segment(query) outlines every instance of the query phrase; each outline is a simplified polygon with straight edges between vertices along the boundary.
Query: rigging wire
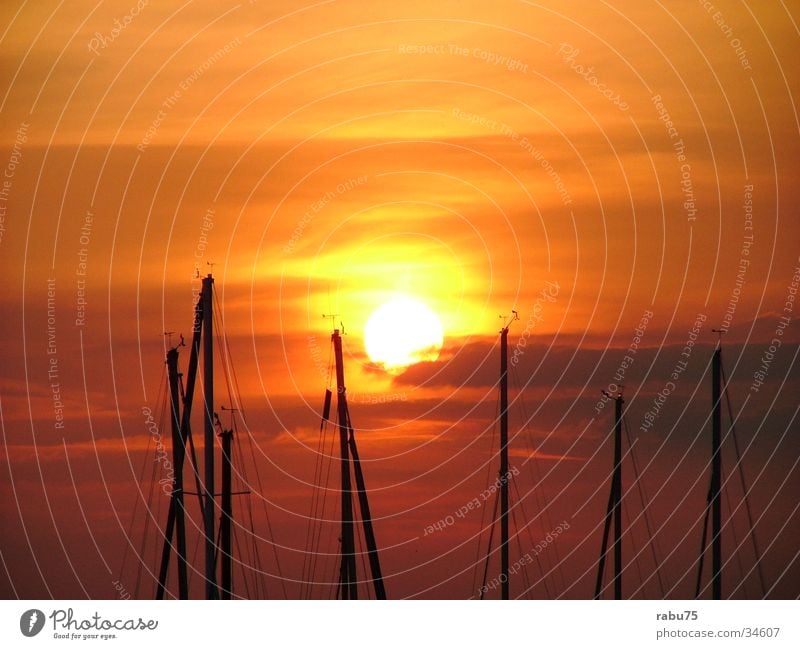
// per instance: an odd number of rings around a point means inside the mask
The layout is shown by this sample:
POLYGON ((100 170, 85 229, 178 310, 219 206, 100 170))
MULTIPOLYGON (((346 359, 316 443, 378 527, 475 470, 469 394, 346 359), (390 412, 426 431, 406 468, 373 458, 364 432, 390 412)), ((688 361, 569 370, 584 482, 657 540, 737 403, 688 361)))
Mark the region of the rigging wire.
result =
MULTIPOLYGON (((120 576, 124 577, 127 559, 130 551, 131 545, 130 541, 133 537, 133 528, 141 498, 137 497, 134 501, 134 507, 128 525, 126 532, 126 538, 129 542, 125 544, 119 572, 120 576)), ((150 450, 153 440, 152 435, 147 434, 147 445, 142 460, 138 478, 138 485, 141 486, 144 482, 144 474, 150 454, 150 450)), ((162 374, 162 379, 158 384, 163 387, 163 380, 166 373, 166 367, 162 374)), ((159 399, 160 397, 160 389, 159 391, 159 399)))
MULTIPOLYGON (((332 591, 336 590, 333 594, 332 599, 338 600, 342 589, 341 573, 339 570, 339 577, 336 576, 337 570, 336 562, 334 560, 333 565, 333 573, 329 581, 332 591)), ((339 548, 339 552, 341 552, 341 537, 340 539, 339 548)))
POLYGON ((742 457, 740 452, 729 392, 728 389, 728 382, 721 356, 720 357, 720 365, 723 381, 723 386, 727 404, 728 413, 731 424, 731 429, 737 461, 736 465, 738 469, 748 521, 750 531, 750 535, 755 555, 757 570, 763 597, 767 593, 766 586, 761 559, 761 555, 757 541, 751 508, 749 498, 749 491, 747 488, 742 457))
MULTIPOLYGON (((157 482, 156 478, 159 467, 159 463, 154 460, 151 473, 150 486, 148 491, 147 504, 147 512, 144 523, 139 553, 140 560, 138 564, 137 572, 134 589, 134 596, 138 598, 143 577, 144 563, 142 560, 146 555, 147 539, 149 535, 153 518, 152 514, 155 486, 157 482)), ((163 378, 166 371, 165 369, 160 384, 158 395, 160 407, 158 418, 157 430, 162 432, 163 428, 166 405, 166 397, 163 378)), ((160 520, 160 511, 161 499, 157 500, 159 507, 156 520, 160 520)), ((157 542, 154 547, 157 553, 157 542)))
POLYGON ((701 541, 701 546, 698 567, 698 573, 696 582, 695 599, 698 599, 702 590, 702 578, 705 555, 707 548, 708 526, 709 519, 711 508, 711 494, 709 490, 705 511, 703 525, 703 529, 701 541))
MULTIPOLYGON (((324 512, 328 502, 328 494, 337 490, 330 490, 331 476, 334 465, 334 452, 336 437, 335 429, 330 436, 330 445, 328 455, 328 465, 323 502, 323 508, 317 534, 317 548, 325 547, 331 549, 330 556, 337 557, 341 555, 341 540, 338 536, 335 524, 331 524, 327 526, 328 530, 327 539, 324 546, 320 545, 322 538, 322 532, 324 512)), ((333 569, 333 575, 331 578, 331 584, 335 584, 339 579, 337 572, 339 568, 335 559, 332 561, 333 569)), ((335 498, 333 506, 338 512, 339 504, 339 500, 335 498)), ((314 567, 317 563, 317 555, 314 558, 314 567)), ((339 515, 341 520, 341 512, 339 515)))
POLYGON ((626 414, 622 416, 622 421, 625 432, 628 445, 628 454, 631 458, 634 471, 635 482, 637 486, 648 536, 648 542, 656 570, 656 573, 662 600, 665 596, 665 589, 658 558, 662 554, 658 545, 658 538, 652 534, 652 524, 650 519, 649 508, 651 502, 647 496, 643 482, 640 475, 626 414))
MULTIPOLYGON (((334 462, 333 457, 337 426, 330 420, 330 412, 327 420, 321 420, 317 462, 319 466, 318 482, 314 483, 312 494, 312 505, 316 495, 316 508, 312 510, 312 515, 309 522, 312 532, 311 542, 307 547, 307 556, 310 556, 307 577, 306 597, 311 599, 315 583, 314 578, 322 551, 322 541, 323 531, 326 526, 328 533, 325 547, 330 549, 330 556, 338 556, 341 552, 340 545, 334 545, 335 525, 325 525, 325 514, 328 504, 331 480, 331 473, 334 462), (325 447, 327 438, 330 440, 327 452, 325 447), (323 482, 323 472, 325 477, 323 482)), ((333 361, 333 343, 331 342, 329 352, 326 390, 330 392, 333 361)), ((336 560, 333 564, 334 573, 330 581, 331 587, 336 581, 336 560)), ((324 575, 319 583, 324 587, 325 581, 324 575)), ((334 599, 339 598, 337 589, 334 599)))
MULTIPOLYGON (((231 377, 229 370, 231 363, 231 357, 223 320, 221 306, 218 295, 215 291, 211 291, 215 302, 212 310, 214 327, 214 331, 216 332, 217 342, 222 341, 222 345, 217 344, 215 347, 218 351, 222 366, 225 386, 227 390, 228 402, 231 409, 231 435, 235 426, 235 417, 234 412, 238 411, 241 405, 239 395, 233 393, 231 377)), ((243 558, 253 570, 257 568, 256 561, 253 556, 246 556, 240 552, 239 557, 243 558)), ((237 467, 236 476, 245 475, 246 468, 242 460, 237 467)), ((231 532, 236 539, 236 524, 232 519, 230 522, 231 532)), ((255 538, 255 530, 251 516, 250 523, 251 538, 255 538)), ((214 416, 218 423, 222 433, 224 430, 215 411, 214 416)), ((242 573, 245 573, 245 566, 240 560, 236 562, 241 566, 242 573)), ((257 546, 253 545, 253 552, 255 556, 259 555, 257 546)), ((229 457, 228 461, 233 463, 234 457, 229 457)), ((221 524, 218 535, 221 539, 221 524)), ((232 441, 238 442, 235 435, 232 441)), ((219 544, 216 549, 217 554, 219 551, 219 544)), ((233 484, 231 484, 231 490, 233 490, 233 484)), ((250 549, 249 543, 246 547, 250 549)), ((233 454, 237 452, 234 449, 233 454)), ((233 482, 234 476, 231 477, 233 482)))
MULTIPOLYGON (((232 533, 238 556, 244 556, 240 542, 238 530, 238 526, 233 526, 232 533)), ((252 599, 249 581, 247 577, 247 572, 242 568, 242 581, 247 599, 252 599)), ((256 597, 258 597, 258 592, 256 592, 256 597)))
MULTIPOLYGON (((363 519, 359 518, 358 521, 354 519, 353 523, 356 530, 357 555, 361 562, 365 585, 365 591, 367 599, 372 599, 371 594, 372 590, 369 585, 374 585, 370 577, 370 573, 366 562, 367 546, 363 528, 363 519)), ((356 589, 358 589, 358 580, 356 577, 356 589)), ((352 504, 355 512, 355 503, 352 504)))
MULTIPOLYGON (((265 598, 267 593, 266 582, 267 572, 264 566, 259 549, 258 543, 260 538, 255 531, 255 521, 253 499, 248 487, 245 501, 251 541, 252 563, 256 568, 257 574, 254 580, 255 591, 260 598, 265 598)), ((240 464, 243 468, 245 464, 244 453, 235 418, 233 419, 234 448, 238 454, 240 464)), ((242 491, 249 486, 249 481, 237 478, 238 482, 242 491)), ((267 518, 268 532, 272 540, 271 521, 267 518)), ((278 571, 278 576, 281 577, 280 570, 280 565, 276 558, 276 564, 278 571)), ((284 596, 286 595, 285 584, 281 578, 284 596)), ((257 466, 255 470, 258 475, 257 466)))
MULTIPOLYGON (((253 595, 259 600, 259 587, 260 579, 251 573, 254 571, 245 569, 249 566, 255 570, 259 569, 257 558, 258 554, 256 550, 256 536, 253 530, 250 502, 249 496, 245 494, 242 509, 246 520, 251 520, 248 538, 241 540, 240 535, 244 534, 242 525, 233 517, 231 521, 231 531, 236 549, 236 556, 232 559, 239 567, 244 588, 247 599, 251 599, 253 595)), ((235 462, 235 466, 244 467, 244 460, 237 434, 232 433, 232 455, 231 462, 235 462)), ((232 476, 231 492, 246 491, 247 484, 241 485, 239 479, 238 470, 232 476)))
POLYGON ((644 579, 639 557, 640 553, 637 546, 635 533, 633 528, 629 510, 626 499, 622 498, 622 506, 623 514, 626 520, 626 529, 627 533, 625 534, 630 540, 633 551, 634 560, 639 584, 644 584, 644 579))
MULTIPOLYGON (((260 498, 265 516, 269 538, 269 542, 273 549, 273 553, 276 564, 277 575, 279 579, 284 598, 288 599, 286 588, 286 581, 283 576, 282 570, 276 545, 274 541, 274 536, 271 521, 265 499, 263 496, 264 491, 260 474, 256 468, 256 479, 259 491, 260 498)), ((247 435, 250 454, 254 467, 256 461, 252 438, 252 435, 247 435)))
MULTIPOLYGON (((217 329, 221 334, 223 353, 220 354, 223 360, 223 366, 231 409, 238 411, 243 420, 246 421, 244 409, 241 398, 241 392, 235 367, 231 362, 232 357, 229 340, 226 331, 218 294, 213 292, 215 303, 214 315, 218 322, 217 329)), ((249 448, 265 518, 268 532, 268 541, 272 547, 278 578, 280 582, 284 598, 288 599, 285 580, 283 575, 274 535, 264 492, 261 476, 254 452, 252 435, 247 435, 249 448)), ((255 529, 251 531, 255 536, 255 529)))
POLYGON ((302 584, 301 587, 301 598, 306 598, 306 589, 310 580, 308 575, 310 560, 309 550, 315 530, 315 513, 319 496, 319 491, 317 487, 322 464, 322 456, 321 452, 324 441, 323 430, 326 423, 321 418, 315 455, 315 461, 314 474, 312 482, 313 487, 306 528, 305 549, 301 573, 302 584))
MULTIPOLYGON (((728 387, 728 381, 722 360, 720 356, 720 368, 723 381, 723 390, 725 394, 728 414, 730 422, 730 432, 733 439, 737 462, 736 467, 738 471, 748 520, 750 538, 753 546, 762 593, 766 593, 765 584, 761 562, 761 556, 755 534, 752 513, 748 496, 749 492, 747 488, 742 458, 739 448, 732 408, 728 387)), ((695 598, 699 597, 701 590, 702 571, 706 546, 708 520, 711 502, 711 494, 709 490, 704 521, 695 598)), ((739 546, 736 537, 736 530, 731 516, 731 527, 737 549, 739 546)), ((725 489, 726 495, 726 500, 729 512, 733 514, 728 493, 725 489)), ((740 569, 744 575, 740 554, 736 553, 740 569)))
MULTIPOLYGON (((153 520, 156 521, 162 520, 163 507, 162 506, 165 501, 169 502, 169 497, 165 498, 158 497, 154 484, 153 486, 153 498, 155 498, 156 508, 156 515, 153 520)), ((150 565, 157 565, 159 558, 159 544, 157 541, 153 543, 153 563, 150 565)), ((143 579, 144 575, 143 574, 145 569, 144 564, 140 565, 140 570, 143 579)))
POLYGON ((190 464, 195 482, 196 496, 198 500, 199 508, 200 513, 204 511, 203 494, 203 489, 200 477, 200 468, 197 459, 197 455, 193 436, 190 431, 188 436, 189 450, 190 451, 189 456, 190 464))
MULTIPOLYGON (((526 563, 521 563, 522 571, 521 571, 523 582, 523 594, 531 592, 531 586, 526 563)), ((525 555, 520 538, 521 534, 519 532, 513 536, 517 544, 520 559, 522 559, 525 555)), ((519 530, 517 519, 516 509, 512 508, 511 513, 512 522, 515 529, 519 530)), ((513 569, 509 568, 509 573, 511 573, 513 569)), ((510 574, 506 576, 510 579, 510 574)))
MULTIPOLYGON (((188 427, 186 432, 189 454, 185 453, 187 449, 186 442, 181 441, 184 445, 184 456, 188 455, 190 464, 195 482, 195 489, 200 512, 204 512, 204 506, 202 493, 203 491, 200 480, 200 471, 197 459, 193 436, 191 430, 191 422, 187 422, 188 427)), ((186 398, 182 375, 179 375, 179 386, 182 404, 185 410, 185 404, 186 398)), ((183 437, 183 431, 181 431, 181 437, 183 437)))
POLYGON ((497 513, 499 501, 499 489, 495 494, 495 501, 492 518, 493 522, 490 528, 486 558, 485 562, 482 586, 480 594, 480 599, 483 600, 487 583, 487 579, 492 550, 494 531, 496 527, 497 513))
MULTIPOLYGON (((536 455, 536 449, 532 439, 532 434, 530 423, 532 416, 529 417, 522 384, 517 367, 512 364, 512 375, 517 393, 515 401, 519 405, 524 422, 523 428, 527 434, 523 436, 529 456, 523 463, 528 469, 535 486, 541 486, 540 489, 532 489, 536 504, 543 515, 543 522, 548 528, 545 535, 555 528, 550 511, 550 504, 547 499, 543 486, 543 480, 536 455)), ((566 591, 566 581, 564 576, 558 544, 554 544, 555 564, 555 571, 561 582, 561 589, 562 593, 566 591)), ((558 584, 554 574, 552 578, 554 587, 558 591, 558 584)), ((525 520, 529 521, 527 525, 532 521, 526 515, 525 520)), ((549 568, 548 573, 552 573, 553 568, 549 568)))
MULTIPOLYGON (((141 497, 137 497, 134 502, 133 510, 131 515, 126 533, 126 538, 128 541, 125 545, 119 573, 121 579, 125 574, 127 559, 132 546, 133 534, 133 527, 136 520, 141 497)), ((148 434, 148 441, 142 461, 142 464, 139 475, 138 484, 140 485, 144 484, 144 473, 150 454, 150 449, 152 442, 152 437, 148 434)), ((148 518, 146 514, 144 524, 147 525, 148 518)), ((140 563, 144 557, 140 554, 140 563)))
MULTIPOLYGON (((734 544, 734 548, 738 549, 740 546, 736 529, 735 522, 733 515, 733 509, 731 505, 730 495, 728 489, 723 489, 725 496, 725 502, 728 512, 727 520, 731 530, 734 544)), ((744 580, 745 573, 740 552, 734 552, 740 574, 740 582, 731 593, 732 597, 740 586, 743 588, 745 599, 748 599, 747 592, 746 583, 744 580)))
MULTIPOLYGON (((312 564, 313 555, 311 553, 316 533, 317 526, 321 526, 321 522, 317 514, 319 503, 322 493, 322 489, 320 485, 324 462, 325 440, 327 434, 328 424, 323 412, 321 416, 317 444, 315 452, 315 464, 311 502, 309 510, 305 544, 305 552, 303 558, 302 573, 301 598, 310 598, 311 594, 312 564)), ((326 391, 326 402, 328 393, 330 392, 326 391)))
MULTIPOLYGON (((323 462, 327 461, 327 467, 324 486, 320 485, 323 490, 322 497, 322 502, 317 519, 316 535, 312 542, 312 547, 311 562, 309 574, 309 587, 308 596, 311 597, 314 584, 313 579, 322 549, 321 544, 326 511, 329 499, 331 474, 333 465, 333 457, 335 438, 335 433, 328 436, 330 440, 327 453, 323 450, 323 462)), ((330 548, 332 556, 336 556, 339 552, 333 553, 334 541, 334 525, 329 525, 327 542, 325 547, 330 548)), ((330 430, 330 422, 326 423, 325 436, 330 430)), ((322 583, 324 586, 324 576, 322 583)), ((335 573, 333 579, 335 579, 335 573)))
MULTIPOLYGON (((150 530, 150 514, 153 508, 152 506, 154 487, 156 483, 156 475, 158 468, 157 462, 153 462, 150 480, 150 487, 148 492, 147 505, 147 510, 148 514, 145 518, 138 555, 143 559, 146 555, 147 541, 150 530)), ((143 573, 144 561, 140 560, 137 567, 137 573, 134 588, 134 597, 138 598, 139 596, 143 573)))
MULTIPOLYGON (((192 555, 191 565, 195 565, 198 557, 201 539, 203 538, 201 534, 196 534, 194 547, 192 555)), ((189 570, 187 577, 188 589, 191 593, 191 587, 192 579, 193 575, 197 574, 197 570, 189 570)), ((203 576, 204 580, 206 578, 203 576)))
MULTIPOLYGON (((546 579, 547 576, 541 562, 540 556, 541 552, 536 552, 534 556, 539 571, 542 576, 534 585, 540 582, 543 584, 545 590, 546 598, 551 600, 551 592, 546 579)), ((523 520, 529 520, 522 501, 518 487, 514 481, 510 481, 512 488, 516 489, 517 499, 521 506, 523 520)), ((531 549, 535 550, 536 544, 532 532, 529 522, 523 527, 527 531, 531 549)), ((557 591, 558 585, 553 578, 553 584, 557 591)), ((517 528, 518 533, 517 536, 521 535, 521 530, 517 528)), ((522 552, 520 556, 525 556, 522 552)))
MULTIPOLYGON (((243 553, 238 547, 239 556, 244 557, 248 565, 252 567, 251 573, 256 572, 252 577, 252 589, 257 599, 262 599, 266 597, 265 574, 258 549, 258 537, 255 532, 255 528, 252 499, 249 493, 245 495, 245 504, 244 508, 245 518, 249 523, 249 533, 250 543, 243 545, 247 550, 243 553)), ((245 460, 235 418, 233 418, 233 452, 236 457, 238 466, 245 467, 245 460)), ((237 472, 237 488, 232 491, 249 491, 247 481, 240 479, 237 472)), ((240 562, 242 576, 247 586, 245 565, 240 562)), ((232 525, 235 534, 241 525, 232 525)))
MULTIPOLYGON (((340 567, 335 560, 330 563, 332 564, 331 575, 328 582, 331 592, 331 599, 335 600, 339 599, 342 584, 340 577, 340 567)), ((338 553, 339 556, 341 553, 341 538, 339 538, 338 553)))
MULTIPOLYGON (((481 547, 484 530, 484 525, 487 508, 481 506, 481 518, 476 549, 473 572, 472 589, 473 594, 478 588, 478 576, 479 572, 481 547)), ((495 447, 495 443, 498 439, 497 424, 499 413, 499 394, 496 398, 496 404, 494 420, 495 424, 492 428, 492 433, 490 439, 490 443, 489 456, 492 457, 495 447)), ((491 476, 491 471, 492 463, 487 461, 486 470, 485 486, 484 493, 489 487, 491 476)), ((489 524, 491 530, 495 524, 494 517, 489 524)))

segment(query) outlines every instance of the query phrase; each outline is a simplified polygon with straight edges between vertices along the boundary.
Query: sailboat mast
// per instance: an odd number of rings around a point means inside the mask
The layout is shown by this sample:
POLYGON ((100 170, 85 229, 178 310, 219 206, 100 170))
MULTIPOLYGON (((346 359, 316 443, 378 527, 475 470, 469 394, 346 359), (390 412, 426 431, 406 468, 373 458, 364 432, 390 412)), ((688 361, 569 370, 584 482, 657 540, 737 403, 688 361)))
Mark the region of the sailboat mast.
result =
POLYGON ((188 589, 184 503, 183 482, 183 468, 185 453, 185 447, 181 434, 179 391, 178 350, 175 348, 168 350, 167 359, 170 393, 170 404, 173 456, 173 472, 174 472, 172 497, 174 501, 176 529, 179 595, 180 599, 188 599, 188 589))
POLYGON ((385 600, 386 594, 372 521, 368 500, 365 482, 357 448, 352 431, 352 426, 348 420, 348 428, 350 432, 349 444, 352 457, 357 490, 365 539, 376 599, 385 600))
POLYGON ((615 400, 614 462, 613 488, 614 526, 614 535, 615 539, 614 550, 615 575, 614 580, 614 595, 617 600, 622 599, 622 514, 621 506, 622 500, 622 414, 623 398, 620 394, 615 400))
POLYGON ((341 595, 342 599, 358 599, 356 576, 355 543, 354 533, 352 492, 348 438, 348 411, 346 397, 342 351, 342 340, 339 330, 335 329, 332 335, 334 350, 337 385, 337 402, 340 444, 341 470, 341 513, 342 517, 341 538, 341 558, 340 581, 341 595))
POLYGON ((614 599, 622 599, 622 512, 621 508, 622 496, 622 413, 624 401, 622 395, 612 396, 603 389, 602 393, 606 398, 615 400, 614 451, 613 468, 611 486, 604 523, 604 527, 597 573, 594 599, 600 599, 603 589, 603 581, 612 519, 614 524, 614 599))
POLYGON ((202 279, 203 313, 203 336, 204 354, 203 363, 204 399, 204 522, 206 595, 206 599, 218 599, 215 569, 215 558, 216 552, 214 516, 215 505, 214 454, 215 446, 213 412, 213 278, 211 274, 202 279))
POLYGON ((500 574, 501 590, 501 599, 509 600, 509 528, 508 519, 509 497, 508 436, 508 343, 508 326, 501 329, 500 390, 500 495, 501 559, 501 570, 500 574))
POLYGON ((172 348, 167 352, 166 363, 168 371, 170 402, 173 479, 163 545, 155 598, 164 599, 171 552, 173 548, 173 533, 176 537, 175 549, 177 554, 179 599, 188 599, 188 590, 184 504, 183 489, 183 460, 185 456, 185 444, 181 436, 178 359, 178 348, 172 348))
POLYGON ((722 590, 721 575, 721 557, 722 553, 721 532, 721 426, 721 345, 718 344, 713 356, 712 366, 712 466, 710 495, 712 503, 712 599, 721 599, 722 590))

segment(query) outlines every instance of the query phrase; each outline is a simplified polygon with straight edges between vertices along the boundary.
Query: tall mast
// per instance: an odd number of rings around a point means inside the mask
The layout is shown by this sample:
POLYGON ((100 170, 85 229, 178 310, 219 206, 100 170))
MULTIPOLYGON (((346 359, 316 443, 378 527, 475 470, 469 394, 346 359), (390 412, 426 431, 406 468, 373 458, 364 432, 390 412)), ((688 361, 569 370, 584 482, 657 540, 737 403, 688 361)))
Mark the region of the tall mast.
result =
POLYGON ((722 550, 721 537, 721 457, 721 344, 718 344, 713 356, 712 367, 712 463, 710 495, 712 507, 712 595, 713 599, 721 599, 722 590, 721 561, 722 550))
POLYGON ((607 554, 610 529, 612 520, 614 524, 614 599, 622 599, 622 512, 621 508, 622 498, 622 413, 624 400, 621 394, 615 396, 603 391, 606 397, 615 401, 614 450, 614 460, 611 486, 604 526, 594 598, 599 599, 602 592, 603 579, 607 554))
POLYGON ((169 350, 167 357, 168 372, 170 389, 170 404, 173 456, 173 470, 174 474, 172 495, 175 505, 175 510, 179 595, 180 599, 188 599, 188 585, 186 555, 186 544, 183 481, 183 468, 185 453, 185 446, 181 436, 180 421, 178 355, 177 347, 169 350))
POLYGON ((621 507, 622 499, 622 417, 623 396, 619 395, 615 400, 614 463, 613 489, 614 495, 614 536, 615 540, 614 549, 615 576, 614 581, 614 595, 617 600, 622 599, 622 511, 621 507))
MULTIPOLYGON (((340 591, 342 599, 358 599, 352 488, 350 466, 352 460, 362 524, 374 590, 376 599, 386 599, 386 594, 368 499, 367 491, 347 402, 345 385, 341 335, 338 329, 334 329, 332 340, 334 348, 337 384, 337 401, 341 462, 341 505, 342 517, 341 540, 340 591)), ((323 420, 327 418, 330 406, 330 393, 327 391, 323 413, 323 420)))
MULTIPOLYGON (((207 599, 218 599, 220 595, 217 577, 217 557, 220 557, 221 582, 224 589, 223 598, 230 599, 232 594, 232 430, 220 430, 222 458, 221 494, 215 492, 215 433, 219 420, 213 409, 214 390, 213 357, 213 277, 210 273, 202 281, 202 291, 196 303, 191 347, 186 379, 186 391, 182 396, 181 389, 177 348, 171 349, 167 355, 171 411, 174 477, 156 594, 156 599, 163 599, 165 592, 173 534, 176 534, 179 598, 188 598, 188 589, 185 524, 185 498, 183 470, 188 449, 191 453, 197 496, 202 517, 205 552, 205 593, 207 599), (201 358, 203 366, 204 475, 201 483, 199 465, 192 440, 191 423, 193 401, 201 358), (215 537, 215 497, 221 495, 220 538, 215 537), (181 395, 183 402, 182 413, 180 408, 181 395)), ((180 346, 184 345, 182 336, 180 346)))
POLYGON ((342 599, 358 599, 356 576, 355 543, 353 520, 353 509, 349 451, 348 436, 348 413, 342 352, 342 342, 340 333, 338 329, 334 329, 332 340, 334 347, 337 387, 337 402, 339 429, 341 477, 341 557, 340 580, 341 595, 342 599))
POLYGON ((214 516, 215 504, 214 455, 215 443, 213 412, 213 278, 210 273, 202 281, 203 323, 203 344, 204 348, 203 369, 204 395, 204 518, 206 599, 217 599, 218 595, 215 570, 215 558, 216 552, 214 516))
MULTIPOLYGON (((195 305, 192 342, 190 349, 190 355, 186 377, 187 381, 179 427, 180 441, 176 444, 173 432, 173 454, 175 478, 179 477, 182 485, 183 465, 185 461, 187 445, 191 440, 191 419, 195 386, 199 361, 203 324, 203 300, 202 295, 195 305)), ((172 538, 177 516, 177 509, 175 495, 180 495, 183 502, 183 490, 177 488, 173 481, 173 496, 170 500, 161 564, 155 598, 161 600, 165 596, 169 557, 172 547, 172 538)), ((179 388, 180 376, 177 371, 177 349, 175 357, 167 356, 168 367, 174 360, 174 370, 170 369, 170 388, 172 417, 176 416, 175 388, 179 388)), ((199 484, 197 491, 202 511, 202 496, 199 484)), ((179 570, 179 596, 181 595, 180 584, 180 567, 179 570)), ((186 557, 184 548, 183 556, 186 557)), ((188 587, 186 595, 188 598, 188 587)))
POLYGON ((376 598, 380 600, 386 600, 386 595, 375 537, 372 522, 365 483, 357 448, 351 425, 348 417, 349 442, 353 463, 364 534, 376 598))
POLYGON ((178 566, 178 590, 180 599, 188 599, 188 589, 183 481, 183 466, 185 455, 185 443, 181 434, 178 359, 178 348, 172 348, 167 353, 166 362, 168 369, 170 404, 173 480, 169 506, 156 593, 156 599, 163 599, 165 593, 170 555, 173 548, 173 533, 176 537, 176 549, 178 566))
POLYGON ((500 387, 500 470, 499 474, 500 488, 500 504, 501 512, 500 516, 501 538, 501 570, 500 575, 502 599, 508 600, 510 591, 509 584, 509 527, 508 520, 509 498, 508 437, 508 346, 507 342, 508 332, 508 325, 501 330, 500 387))

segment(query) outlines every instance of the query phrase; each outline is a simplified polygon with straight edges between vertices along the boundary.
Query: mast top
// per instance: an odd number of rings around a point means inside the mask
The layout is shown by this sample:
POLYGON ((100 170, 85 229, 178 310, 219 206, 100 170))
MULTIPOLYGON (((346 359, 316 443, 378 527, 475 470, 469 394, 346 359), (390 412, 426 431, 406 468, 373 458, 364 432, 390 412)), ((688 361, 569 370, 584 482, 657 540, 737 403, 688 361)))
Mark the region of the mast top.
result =
POLYGON ((500 315, 498 317, 504 320, 503 327, 500 333, 507 333, 509 329, 511 323, 515 321, 520 319, 517 311, 512 309, 511 312, 512 316, 506 316, 500 315))
POLYGON ((166 331, 162 333, 168 340, 167 342, 168 352, 176 352, 181 347, 185 346, 185 342, 183 334, 179 334, 180 341, 175 345, 173 345, 172 340, 172 336, 178 332, 172 331, 166 331))
POLYGON ((331 323, 333 328, 333 335, 340 335, 338 334, 344 335, 344 327, 342 322, 340 321, 338 329, 335 325, 335 320, 340 314, 322 314, 323 319, 331 319, 331 323))

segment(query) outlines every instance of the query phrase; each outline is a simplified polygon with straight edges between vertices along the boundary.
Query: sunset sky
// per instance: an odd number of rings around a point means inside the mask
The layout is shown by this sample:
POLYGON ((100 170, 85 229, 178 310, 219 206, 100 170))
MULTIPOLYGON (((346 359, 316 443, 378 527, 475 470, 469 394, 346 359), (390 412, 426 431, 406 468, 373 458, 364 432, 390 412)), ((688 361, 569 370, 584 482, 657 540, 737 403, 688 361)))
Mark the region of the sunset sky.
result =
MULTIPOLYGON (((625 597, 692 597, 709 474, 711 356, 721 327, 724 366, 769 598, 800 597, 800 469, 798 292, 800 265, 798 2, 603 2, 349 2, 15 2, 0 6, 0 167, 0 251, 4 288, 0 294, 0 418, 3 436, 0 469, 0 597, 116 598, 121 590, 151 598, 168 498, 146 496, 157 474, 145 413, 162 411, 167 331, 189 338, 200 275, 213 274, 239 396, 230 402, 219 356, 216 405, 242 409, 237 424, 251 495, 235 501, 240 515, 251 501, 269 597, 299 597, 322 402, 328 381, 331 325, 343 326, 348 392, 390 598, 476 598, 472 574, 483 566, 491 502, 431 534, 425 530, 480 495, 497 471, 498 331, 514 309, 521 320, 511 323, 511 465, 518 468, 512 562, 566 521, 570 526, 527 567, 530 589, 516 576, 511 596, 591 598, 612 466, 613 405, 597 406, 603 389, 622 383, 639 484, 630 457, 625 462, 625 597), (425 361, 387 369, 366 353, 363 330, 375 309, 403 297, 427 307, 442 326, 443 346, 425 361), (672 382, 669 394, 653 418, 654 400, 672 382), (643 517, 639 487, 651 504, 643 517), (149 511, 148 542, 140 546, 149 511)), ((732 439, 725 439, 725 597, 762 597, 732 439)), ((321 558, 329 578, 334 562, 321 558)))

